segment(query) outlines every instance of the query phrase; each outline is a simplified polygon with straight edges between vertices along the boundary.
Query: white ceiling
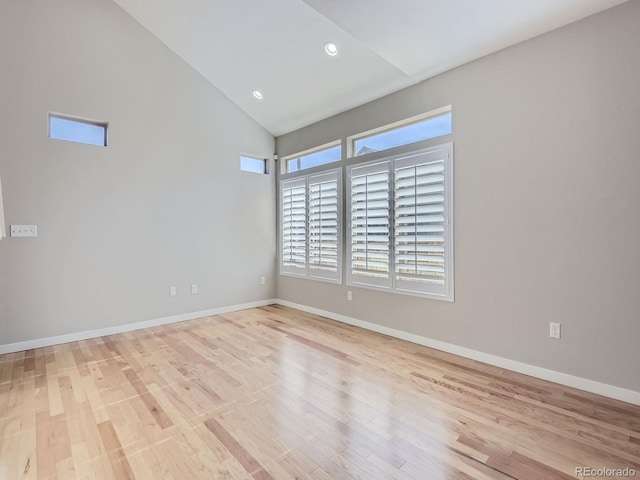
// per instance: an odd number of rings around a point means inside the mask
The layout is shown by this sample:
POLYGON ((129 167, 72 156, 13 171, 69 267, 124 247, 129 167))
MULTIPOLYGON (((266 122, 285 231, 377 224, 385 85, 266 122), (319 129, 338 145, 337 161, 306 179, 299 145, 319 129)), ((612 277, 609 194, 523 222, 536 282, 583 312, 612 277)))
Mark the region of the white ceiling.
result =
POLYGON ((627 0, 113 0, 275 136, 294 130, 403 88, 485 55, 622 3, 627 0), (324 53, 324 43, 333 40, 339 47, 339 55, 331 58, 324 53), (252 95, 254 89, 262 91, 265 99, 258 101, 252 95))

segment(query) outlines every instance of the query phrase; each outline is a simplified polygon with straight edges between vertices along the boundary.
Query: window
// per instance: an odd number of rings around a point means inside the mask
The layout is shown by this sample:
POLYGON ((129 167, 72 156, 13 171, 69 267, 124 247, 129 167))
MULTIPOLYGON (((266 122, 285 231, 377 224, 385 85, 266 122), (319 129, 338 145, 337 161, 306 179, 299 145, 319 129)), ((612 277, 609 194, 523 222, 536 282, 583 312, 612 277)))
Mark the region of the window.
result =
POLYGON ((428 118, 424 119, 424 114, 421 119, 416 121, 403 121, 400 126, 389 126, 361 135, 352 138, 354 156, 385 150, 396 147, 449 134, 452 132, 452 119, 451 112, 439 113, 443 110, 448 110, 448 106, 444 109, 430 113, 428 118))
POLYGON ((348 168, 348 187, 349 216, 347 240, 348 254, 348 284, 377 288, 453 301, 452 144, 447 144, 390 157, 371 163, 356 165, 348 168))
POLYGON ((264 174, 268 174, 267 167, 267 159, 262 159, 244 156, 240 156, 240 167, 242 171, 264 174))
POLYGON ((56 114, 49 114, 49 138, 100 146, 107 146, 107 123, 70 117, 56 114))
POLYGON ((341 284, 341 254, 342 238, 340 217, 341 207, 341 173, 340 168, 325 172, 281 181, 280 187, 281 207, 281 274, 307 277, 341 284))
POLYGON ((335 143, 330 146, 323 146, 300 154, 296 154, 293 158, 291 157, 286 158, 286 173, 290 173, 334 162, 341 160, 342 150, 340 145, 335 143))

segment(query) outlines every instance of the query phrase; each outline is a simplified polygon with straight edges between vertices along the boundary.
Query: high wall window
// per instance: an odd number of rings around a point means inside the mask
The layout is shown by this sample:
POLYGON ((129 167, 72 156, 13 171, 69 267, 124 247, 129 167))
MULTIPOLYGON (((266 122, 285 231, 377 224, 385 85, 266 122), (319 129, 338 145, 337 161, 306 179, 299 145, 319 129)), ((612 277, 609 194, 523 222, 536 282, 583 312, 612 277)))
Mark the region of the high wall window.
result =
POLYGON ((453 301, 453 233, 452 210, 453 188, 452 143, 388 157, 374 162, 348 167, 347 201, 348 211, 347 247, 348 251, 348 284, 381 289, 453 301))
POLYGON ((342 186, 340 169, 334 169, 323 173, 302 176, 280 181, 281 236, 280 274, 305 277, 337 283, 341 283, 341 258, 342 242, 341 219, 341 196, 342 186))
POLYGON ((245 156, 240 156, 240 168, 242 171, 263 174, 268 174, 268 164, 267 159, 245 156))
POLYGON ((57 114, 50 113, 49 116, 49 138, 99 146, 107 146, 107 132, 108 124, 105 122, 101 122, 57 114))

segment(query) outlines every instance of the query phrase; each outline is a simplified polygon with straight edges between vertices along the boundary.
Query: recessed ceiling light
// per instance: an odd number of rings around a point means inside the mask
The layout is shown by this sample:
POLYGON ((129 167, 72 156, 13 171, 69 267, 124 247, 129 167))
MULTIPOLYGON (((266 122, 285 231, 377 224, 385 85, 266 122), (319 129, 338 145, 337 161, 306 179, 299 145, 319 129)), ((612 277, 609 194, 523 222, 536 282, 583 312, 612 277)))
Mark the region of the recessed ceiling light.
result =
POLYGON ((260 91, 256 90, 255 89, 252 93, 255 98, 259 100, 261 100, 263 99, 263 95, 260 91))
POLYGON ((336 56, 338 53, 338 48, 336 44, 332 42, 327 42, 325 45, 325 52, 330 56, 336 56))

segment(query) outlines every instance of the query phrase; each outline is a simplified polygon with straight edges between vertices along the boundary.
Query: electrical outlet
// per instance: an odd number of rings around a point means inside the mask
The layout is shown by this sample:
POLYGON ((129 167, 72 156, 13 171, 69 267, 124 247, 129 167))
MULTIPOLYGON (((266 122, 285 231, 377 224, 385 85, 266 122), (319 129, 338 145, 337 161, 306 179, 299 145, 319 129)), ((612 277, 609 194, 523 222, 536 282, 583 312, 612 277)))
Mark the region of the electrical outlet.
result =
POLYGON ((260 279, 260 281, 261 285, 265 285, 266 284, 266 280, 265 276, 261 276, 260 279))
POLYGON ((10 233, 11 237, 37 237, 37 225, 11 225, 10 229, 10 233))
POLYGON ((177 290, 175 286, 171 286, 170 289, 170 296, 176 296, 177 294, 177 290))
POLYGON ((555 323, 551 322, 549 325, 549 336, 552 338, 556 339, 560 339, 561 337, 561 324, 559 323, 555 323))
POLYGON ((347 294, 347 299, 348 301, 352 301, 353 298, 352 291, 348 291, 347 294))
POLYGON ((192 284, 191 287, 191 293, 195 295, 196 294, 198 293, 198 285, 196 284, 192 284))

